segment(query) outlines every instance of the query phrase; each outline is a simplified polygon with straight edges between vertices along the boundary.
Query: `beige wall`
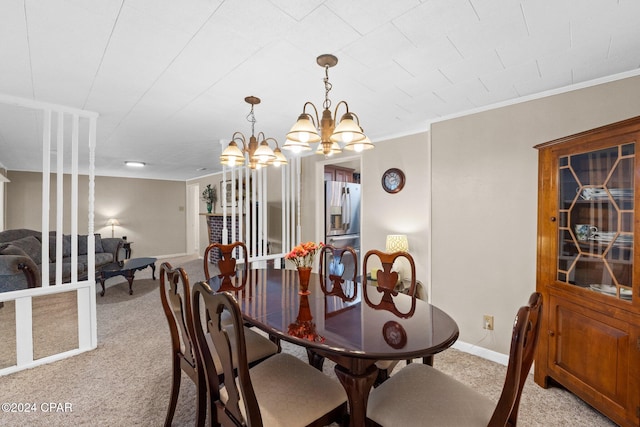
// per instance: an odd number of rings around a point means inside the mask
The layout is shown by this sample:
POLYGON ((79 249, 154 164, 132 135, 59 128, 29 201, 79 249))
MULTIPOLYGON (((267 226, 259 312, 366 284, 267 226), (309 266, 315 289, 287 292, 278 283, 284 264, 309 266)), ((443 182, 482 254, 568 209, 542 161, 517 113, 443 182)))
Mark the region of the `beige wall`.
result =
MULTIPOLYGON (((108 218, 116 217, 121 225, 115 227, 115 237, 126 235, 128 240, 132 242, 133 257, 148 256, 164 256, 185 253, 185 182, 157 180, 105 177, 99 176, 95 178, 95 231, 107 237, 111 237, 111 227, 105 225, 108 218)), ((8 171, 8 176, 11 182, 6 185, 7 207, 6 221, 7 229, 20 228, 41 229, 41 202, 42 182, 40 173, 8 171)), ((80 234, 87 229, 88 219, 86 213, 88 209, 88 176, 79 176, 79 215, 78 225, 80 234)), ((55 175, 52 175, 51 186, 53 203, 50 210, 51 221, 55 221, 55 175)), ((70 193, 69 176, 65 175, 65 200, 69 201, 70 193)), ((64 214, 66 219, 64 232, 69 232, 69 213, 68 208, 64 214)), ((55 222, 50 225, 50 230, 55 230, 55 222)))
MULTIPOLYGON (((384 250, 387 234, 407 234, 411 253, 416 263, 416 273, 419 280, 426 284, 428 280, 428 247, 429 167, 428 133, 423 133, 377 143, 375 149, 362 152, 361 185, 361 257, 370 249, 384 250), (381 185, 382 174, 389 168, 400 168, 406 175, 406 185, 400 193, 390 194, 384 191, 381 185)), ((302 240, 323 240, 323 197, 322 193, 323 167, 325 163, 340 164, 342 157, 352 157, 354 153, 344 153, 344 155, 328 160, 321 156, 315 155, 305 158, 302 165, 303 171, 302 223, 303 227, 302 240)))
POLYGON ((431 130, 432 152, 432 294, 434 303, 453 316, 460 328, 460 340, 503 353, 508 353, 511 325, 518 307, 526 302, 530 293, 535 290, 537 201, 537 151, 531 147, 537 144, 609 123, 640 115, 640 77, 623 80, 433 124, 431 130), (488 337, 482 327, 482 314, 495 315, 495 332, 488 337))

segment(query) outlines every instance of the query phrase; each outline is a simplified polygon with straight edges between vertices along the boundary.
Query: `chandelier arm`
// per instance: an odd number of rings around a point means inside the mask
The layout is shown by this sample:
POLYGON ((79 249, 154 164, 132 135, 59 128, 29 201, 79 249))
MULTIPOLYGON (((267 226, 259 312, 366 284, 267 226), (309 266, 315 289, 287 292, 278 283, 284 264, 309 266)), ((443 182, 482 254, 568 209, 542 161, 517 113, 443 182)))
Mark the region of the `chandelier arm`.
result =
POLYGON ((356 118, 356 122, 360 127, 359 118, 355 113, 354 113, 349 110, 349 107, 346 101, 342 100, 337 104, 335 108, 334 113, 335 126, 337 126, 341 116, 338 116, 338 110, 340 106, 340 105, 344 104, 346 110, 345 114, 349 113, 355 117, 356 118))
POLYGON ((311 119, 313 123, 316 128, 318 127, 320 122, 317 108, 316 107, 312 102, 308 101, 304 104, 303 109, 303 114, 307 114, 311 119), (314 117, 310 114, 306 112, 306 108, 308 104, 309 105, 313 108, 315 115, 315 120, 314 122, 314 117))
POLYGON ((266 137, 268 138, 264 138, 264 141, 268 143, 269 141, 273 141, 275 143, 276 147, 276 148, 280 148, 278 143, 276 139, 272 137, 266 137))
POLYGON ((247 151, 246 140, 245 136, 240 132, 234 132, 234 133, 232 137, 232 141, 239 142, 243 143, 242 144, 242 150, 243 152, 247 151))

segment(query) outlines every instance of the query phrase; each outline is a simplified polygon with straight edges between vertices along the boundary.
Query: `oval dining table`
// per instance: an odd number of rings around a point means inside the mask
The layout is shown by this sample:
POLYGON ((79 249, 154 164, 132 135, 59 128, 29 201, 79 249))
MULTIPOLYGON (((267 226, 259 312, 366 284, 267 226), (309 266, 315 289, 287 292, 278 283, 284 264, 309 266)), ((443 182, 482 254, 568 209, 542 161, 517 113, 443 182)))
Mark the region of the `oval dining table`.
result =
POLYGON ((403 360, 429 357, 448 348, 457 340, 459 332, 456 322, 442 310, 426 302, 401 293, 386 295, 387 303, 381 304, 383 295, 373 286, 367 285, 367 296, 363 297, 361 285, 347 281, 342 285, 348 295, 327 295, 326 290, 320 284, 320 275, 312 272, 309 287, 309 293, 304 295, 299 292, 297 270, 267 268, 249 270, 247 280, 242 285, 242 280, 234 278, 231 285, 220 288, 222 283, 219 277, 211 277, 209 284, 213 291, 229 291, 235 296, 239 304, 245 321, 274 337, 304 347, 307 351, 310 363, 321 369, 324 358, 335 362, 335 374, 347 392, 349 407, 349 421, 351 426, 365 426, 367 401, 378 372, 375 362, 379 360, 403 360))

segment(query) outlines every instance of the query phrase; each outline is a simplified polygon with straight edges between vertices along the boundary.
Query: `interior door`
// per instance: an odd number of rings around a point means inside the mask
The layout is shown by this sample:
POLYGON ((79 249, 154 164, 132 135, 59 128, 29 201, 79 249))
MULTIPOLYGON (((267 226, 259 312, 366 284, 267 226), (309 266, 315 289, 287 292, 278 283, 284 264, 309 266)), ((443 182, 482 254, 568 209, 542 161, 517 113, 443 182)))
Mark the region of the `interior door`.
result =
POLYGON ((200 192, 199 188, 199 184, 189 184, 187 187, 187 199, 186 203, 187 207, 186 216, 186 250, 187 254, 199 253, 199 196, 200 192))

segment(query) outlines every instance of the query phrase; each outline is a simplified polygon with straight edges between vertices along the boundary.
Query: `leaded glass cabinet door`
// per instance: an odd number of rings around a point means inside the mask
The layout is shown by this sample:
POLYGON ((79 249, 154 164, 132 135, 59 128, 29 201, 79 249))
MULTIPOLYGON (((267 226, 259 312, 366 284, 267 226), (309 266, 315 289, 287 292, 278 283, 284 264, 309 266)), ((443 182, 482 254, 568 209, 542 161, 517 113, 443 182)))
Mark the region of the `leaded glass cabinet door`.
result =
POLYGON ((592 151, 560 156, 558 160, 558 232, 557 281, 588 289, 618 299, 631 302, 633 282, 634 182, 635 143, 631 142, 592 151))

